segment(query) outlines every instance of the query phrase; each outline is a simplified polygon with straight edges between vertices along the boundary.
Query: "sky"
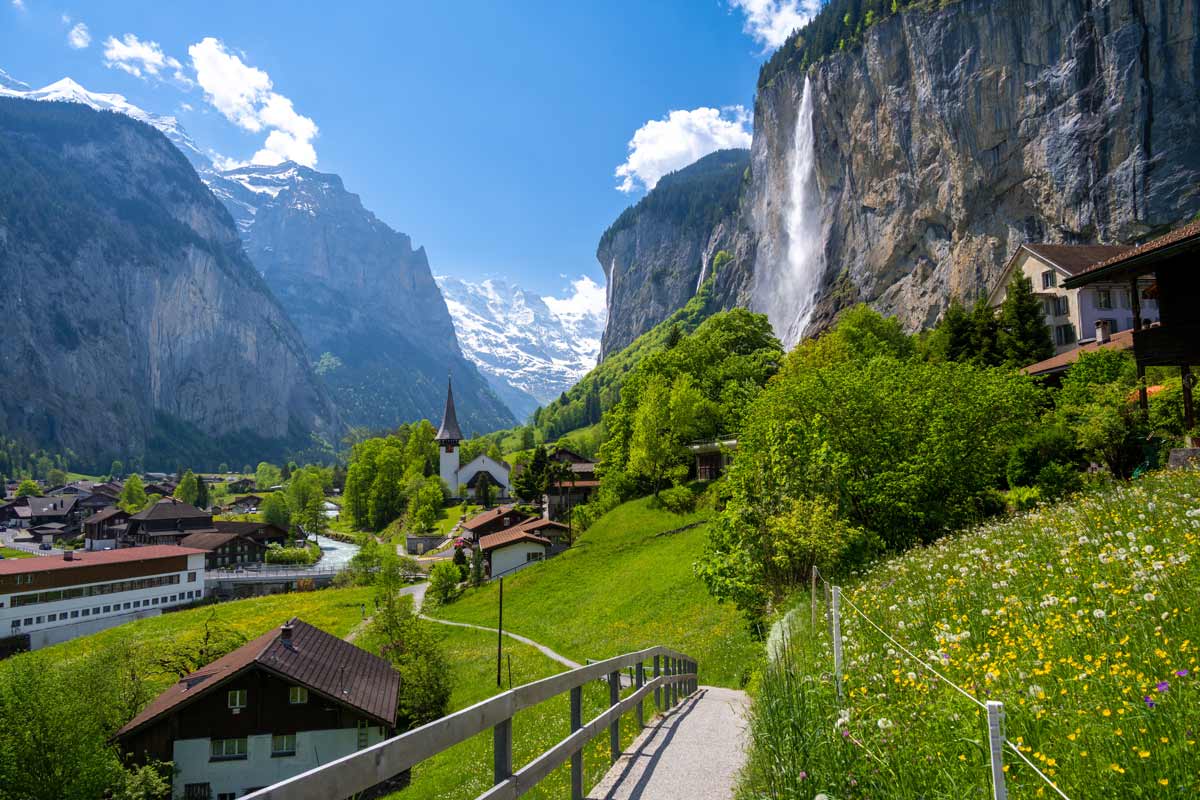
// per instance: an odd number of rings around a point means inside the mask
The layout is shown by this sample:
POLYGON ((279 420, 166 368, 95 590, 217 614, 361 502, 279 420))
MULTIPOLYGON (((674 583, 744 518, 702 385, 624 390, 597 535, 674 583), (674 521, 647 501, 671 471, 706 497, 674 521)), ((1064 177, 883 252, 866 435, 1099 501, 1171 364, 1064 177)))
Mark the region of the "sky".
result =
POLYGON ((599 236, 624 208, 635 202, 663 175, 721 147, 750 146, 755 82, 760 65, 793 29, 815 12, 821 0, 607 0, 603 3, 364 0, 335 5, 295 2, 0 0, 0 68, 36 89, 68 75, 93 92, 118 92, 148 112, 176 115, 195 141, 220 163, 296 161, 338 175, 383 221, 427 248, 433 272, 469 280, 500 279, 561 300, 564 310, 603 303, 604 276, 594 256, 599 236))

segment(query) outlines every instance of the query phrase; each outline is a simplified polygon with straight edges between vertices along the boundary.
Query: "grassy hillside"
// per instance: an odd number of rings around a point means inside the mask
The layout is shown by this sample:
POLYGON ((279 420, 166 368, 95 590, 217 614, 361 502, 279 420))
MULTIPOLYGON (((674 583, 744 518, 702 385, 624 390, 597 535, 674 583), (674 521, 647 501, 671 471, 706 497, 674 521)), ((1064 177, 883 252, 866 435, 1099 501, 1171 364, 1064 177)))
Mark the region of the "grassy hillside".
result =
MULTIPOLYGON (((764 677, 753 717, 754 751, 744 796, 758 798, 865 797, 990 797, 984 712, 905 654, 852 611, 852 603, 891 636, 978 699, 1004 701, 1008 737, 1071 798, 1193 797, 1200 793, 1200 653, 1200 618, 1196 588, 1200 583, 1200 473, 1170 471, 986 526, 881 564, 845 587, 843 622, 846 700, 838 702, 833 685, 830 639, 823 621, 812 630, 807 602, 798 610, 789 647, 764 677)), ((1010 797, 1054 795, 1027 766, 1006 755, 1010 797)))
MULTIPOLYGON (((703 515, 680 516, 654 508, 648 497, 622 505, 597 521, 570 550, 540 565, 533 566, 505 579, 505 629, 528 636, 575 660, 600 659, 659 644, 685 652, 698 660, 702 683, 739 687, 752 669, 759 650, 733 607, 717 605, 691 570, 705 540, 705 525, 670 535, 655 535, 690 523, 703 522, 703 515)), ((490 584, 435 612, 444 618, 490 626, 497 624, 497 585, 490 584)))

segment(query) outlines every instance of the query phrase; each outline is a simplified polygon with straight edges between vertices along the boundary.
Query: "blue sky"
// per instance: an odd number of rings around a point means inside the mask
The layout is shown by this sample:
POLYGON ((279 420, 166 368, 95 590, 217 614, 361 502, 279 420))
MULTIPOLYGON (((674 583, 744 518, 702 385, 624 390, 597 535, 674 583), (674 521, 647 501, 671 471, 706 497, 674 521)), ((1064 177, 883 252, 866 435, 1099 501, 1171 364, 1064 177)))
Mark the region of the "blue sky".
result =
POLYGON ((470 279, 504 278, 540 293, 562 295, 580 275, 604 283, 593 253, 602 230, 664 172, 721 145, 748 143, 757 69, 772 47, 810 12, 815 0, 648 0, 641 2, 351 2, 340 4, 207 0, 203 2, 0 0, 0 68, 36 88, 69 75, 91 91, 117 92, 152 113, 174 113, 199 144, 234 162, 293 157, 339 175, 382 220, 427 247, 434 272, 470 279))

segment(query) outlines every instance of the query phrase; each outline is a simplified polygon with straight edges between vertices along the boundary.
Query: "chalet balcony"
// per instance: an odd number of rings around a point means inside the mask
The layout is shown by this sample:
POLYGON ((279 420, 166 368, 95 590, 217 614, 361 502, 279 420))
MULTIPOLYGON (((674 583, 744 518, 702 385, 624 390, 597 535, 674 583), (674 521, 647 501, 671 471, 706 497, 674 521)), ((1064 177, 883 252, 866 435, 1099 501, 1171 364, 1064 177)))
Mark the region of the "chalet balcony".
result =
POLYGON ((1138 363, 1144 366, 1162 366, 1186 364, 1200 364, 1200 323, 1189 322, 1181 324, 1157 325, 1134 332, 1134 351, 1138 363))

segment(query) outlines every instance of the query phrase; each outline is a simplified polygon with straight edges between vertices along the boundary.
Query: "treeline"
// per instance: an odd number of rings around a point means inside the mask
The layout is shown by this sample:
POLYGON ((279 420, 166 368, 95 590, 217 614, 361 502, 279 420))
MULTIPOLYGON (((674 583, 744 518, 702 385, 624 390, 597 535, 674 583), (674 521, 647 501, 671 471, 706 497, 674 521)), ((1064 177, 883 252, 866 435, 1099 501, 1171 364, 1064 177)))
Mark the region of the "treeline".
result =
POLYGON ((65 476, 76 457, 73 453, 52 453, 45 450, 31 450, 15 439, 0 435, 0 475, 6 480, 15 480, 32 479, 54 483, 52 477, 65 476))
POLYGON ((427 530, 433 527, 448 492, 459 487, 444 487, 439 476, 439 451, 434 439, 436 431, 427 419, 417 423, 403 425, 392 435, 367 439, 354 445, 351 452, 345 485, 343 510, 356 530, 379 532, 401 517, 404 527, 413 530, 427 530))
POLYGON ((931 10, 948 6, 954 0, 828 0, 817 14, 804 26, 796 31, 761 67, 758 83, 759 88, 767 87, 780 72, 790 68, 804 70, 827 55, 859 44, 866 30, 875 24, 908 8, 931 10))

